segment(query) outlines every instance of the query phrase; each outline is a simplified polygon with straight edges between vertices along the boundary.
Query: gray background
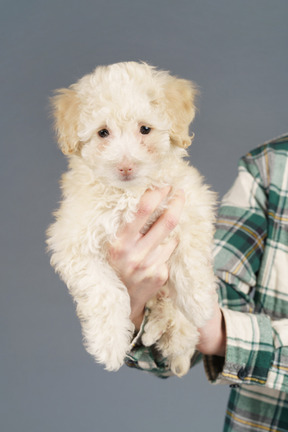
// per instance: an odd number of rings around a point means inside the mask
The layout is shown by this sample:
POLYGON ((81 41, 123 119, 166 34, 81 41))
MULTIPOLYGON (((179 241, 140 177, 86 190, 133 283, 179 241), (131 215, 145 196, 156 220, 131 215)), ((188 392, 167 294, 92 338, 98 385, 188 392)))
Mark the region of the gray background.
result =
POLYGON ((1 180, 1 232, 0 373, 0 430, 4 432, 58 432, 165 431, 188 431, 204 432, 221 430, 229 388, 208 384, 201 364, 181 380, 174 378, 163 381, 143 373, 123 367, 118 373, 106 373, 84 350, 81 343, 80 327, 74 312, 74 306, 64 286, 49 266, 49 259, 45 252, 45 229, 51 221, 51 213, 60 198, 58 180, 66 165, 65 159, 56 146, 49 118, 48 99, 54 88, 67 86, 98 65, 127 60, 143 60, 196 82, 200 88, 199 109, 193 128, 196 137, 190 152, 192 162, 200 169, 214 189, 222 196, 235 178, 238 158, 251 148, 287 131, 288 72, 287 35, 288 0, 176 0, 111 0, 0 0, 1 62, 1 180))

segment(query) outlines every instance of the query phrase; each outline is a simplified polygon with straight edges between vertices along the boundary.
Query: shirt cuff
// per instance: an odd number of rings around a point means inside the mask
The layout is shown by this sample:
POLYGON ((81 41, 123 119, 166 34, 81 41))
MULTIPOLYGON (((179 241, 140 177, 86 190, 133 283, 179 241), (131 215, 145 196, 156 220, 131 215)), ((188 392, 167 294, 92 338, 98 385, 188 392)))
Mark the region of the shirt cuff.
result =
POLYGON ((214 356, 204 356, 204 363, 207 376, 210 382, 214 383, 229 384, 252 384, 265 385, 266 383, 269 370, 273 361, 274 351, 272 327, 270 318, 262 314, 249 314, 222 308, 223 315, 225 320, 227 341, 225 358, 214 356))
POLYGON ((165 359, 155 345, 147 347, 142 345, 141 339, 143 334, 145 330, 145 326, 149 318, 150 313, 150 309, 146 307, 144 317, 142 322, 138 333, 135 333, 125 358, 125 364, 129 367, 134 368, 151 373, 160 378, 167 378, 173 375, 170 369, 166 357, 165 359))
POLYGON ((273 335, 275 352, 272 366, 268 373, 266 386, 280 391, 288 392, 288 319, 281 319, 273 322, 273 335))

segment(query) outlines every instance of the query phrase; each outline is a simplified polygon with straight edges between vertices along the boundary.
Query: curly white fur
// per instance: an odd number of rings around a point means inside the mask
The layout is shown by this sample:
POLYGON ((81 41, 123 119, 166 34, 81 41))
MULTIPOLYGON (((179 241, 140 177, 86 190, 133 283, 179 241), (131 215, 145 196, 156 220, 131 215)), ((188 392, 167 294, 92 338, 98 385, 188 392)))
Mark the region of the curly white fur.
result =
POLYGON ((169 360, 172 371, 180 376, 186 373, 198 339, 197 328, 201 327, 211 317, 215 292, 215 278, 213 274, 211 252, 214 216, 215 196, 204 183, 198 171, 183 159, 187 155, 186 148, 190 144, 189 125, 195 114, 194 99, 196 91, 194 85, 189 81, 177 78, 143 63, 127 62, 98 68, 68 88, 58 90, 52 101, 55 124, 60 148, 69 158, 69 169, 62 177, 63 200, 47 233, 48 248, 52 252, 51 263, 67 285, 77 305, 77 313, 81 322, 87 350, 109 370, 116 370, 122 365, 133 335, 134 327, 130 319, 130 300, 126 288, 107 262, 107 247, 111 239, 115 238, 120 225, 132 220, 142 195, 146 189, 171 185, 176 189, 181 188, 185 191, 186 203, 180 222, 171 235, 178 236, 180 242, 169 262, 170 273, 168 285, 170 296, 162 296, 149 302, 151 314, 142 339, 146 346, 156 342, 158 347, 169 360))

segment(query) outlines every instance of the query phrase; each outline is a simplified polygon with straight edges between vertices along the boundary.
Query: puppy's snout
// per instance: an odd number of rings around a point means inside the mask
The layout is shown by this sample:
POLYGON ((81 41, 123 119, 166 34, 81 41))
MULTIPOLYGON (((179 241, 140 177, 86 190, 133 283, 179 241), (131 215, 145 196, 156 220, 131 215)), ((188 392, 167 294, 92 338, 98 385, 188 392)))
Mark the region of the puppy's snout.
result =
POLYGON ((128 179, 132 178, 134 174, 135 168, 134 164, 130 161, 122 161, 117 167, 118 172, 121 178, 124 179, 128 179))
POLYGON ((127 167, 118 167, 118 171, 122 174, 120 175, 124 175, 126 176, 132 173, 133 171, 133 167, 131 166, 127 167))

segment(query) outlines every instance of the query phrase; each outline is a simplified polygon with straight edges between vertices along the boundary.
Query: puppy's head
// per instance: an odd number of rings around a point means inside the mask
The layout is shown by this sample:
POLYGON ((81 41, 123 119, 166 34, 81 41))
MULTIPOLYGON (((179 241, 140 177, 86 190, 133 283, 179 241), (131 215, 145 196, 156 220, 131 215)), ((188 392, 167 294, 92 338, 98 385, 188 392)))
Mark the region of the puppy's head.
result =
POLYGON ((189 126, 195 115, 194 101, 196 92, 194 85, 189 81, 177 78, 144 63, 126 62, 98 68, 91 74, 85 76, 67 89, 58 90, 52 100, 52 105, 59 145, 64 154, 79 156, 101 179, 117 185, 133 184, 152 177, 171 154, 181 156, 186 154, 185 149, 190 145, 189 126))

